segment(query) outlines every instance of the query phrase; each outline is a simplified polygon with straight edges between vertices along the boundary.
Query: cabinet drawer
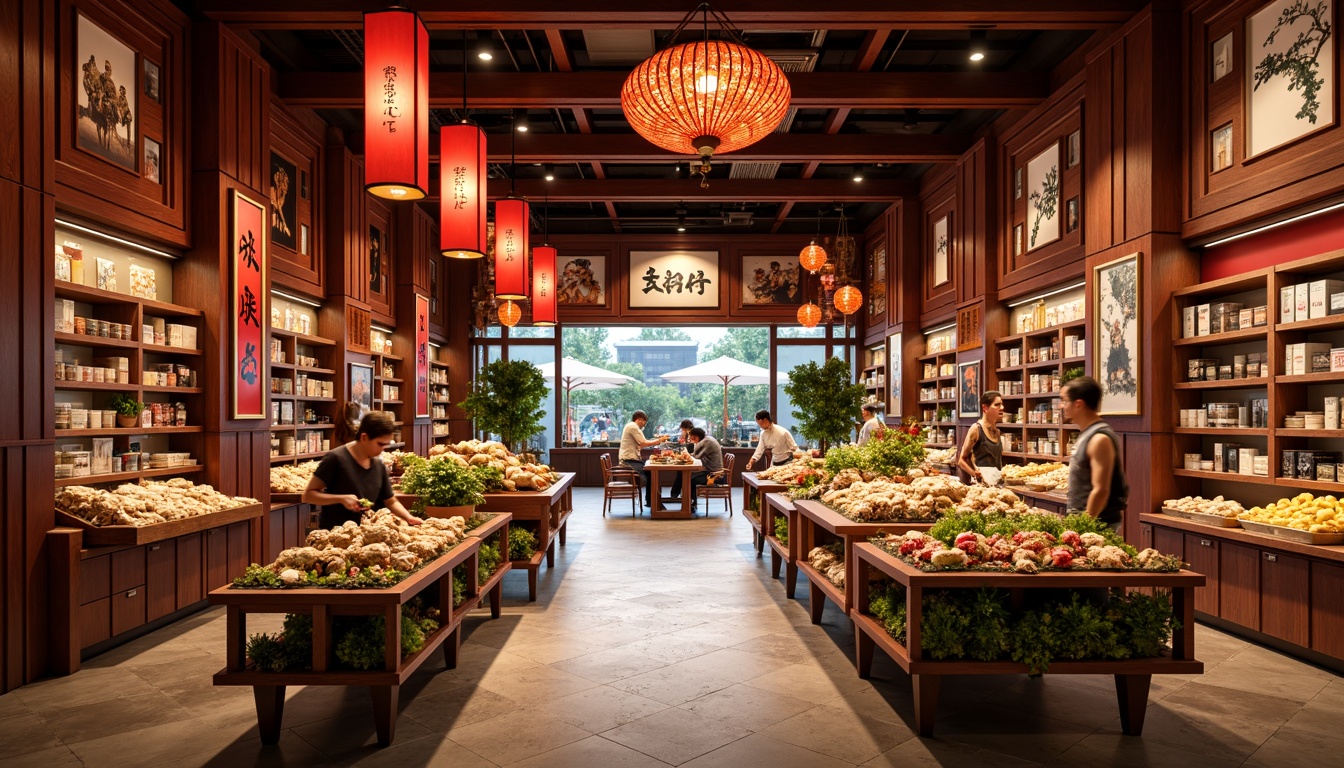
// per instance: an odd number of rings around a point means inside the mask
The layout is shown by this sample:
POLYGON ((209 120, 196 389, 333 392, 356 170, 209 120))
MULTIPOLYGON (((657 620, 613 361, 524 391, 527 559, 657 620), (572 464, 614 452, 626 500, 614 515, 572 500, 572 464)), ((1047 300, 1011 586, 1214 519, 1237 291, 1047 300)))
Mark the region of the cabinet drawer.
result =
POLYGON ((243 575, 250 562, 250 522, 244 521, 228 525, 227 555, 228 561, 228 569, 226 573, 226 582, 243 575))
POLYGON ((206 592, 228 584, 228 535, 226 526, 205 530, 203 537, 203 542, 205 569, 205 588, 206 592))
POLYGON ((1309 563, 1306 559, 1273 552, 1261 551, 1261 632, 1304 647, 1308 646, 1310 639, 1309 627, 1310 615, 1309 593, 1310 585, 1309 563))
POLYGON ((146 618, 151 621, 174 611, 177 607, 176 539, 146 545, 146 618))
POLYGON ((113 594, 110 599, 111 603, 111 620, 113 637, 142 625, 146 622, 146 598, 144 585, 142 584, 123 592, 113 594))
POLYGON ((1344 600, 1339 599, 1344 593, 1344 567, 1313 561, 1310 566, 1312 603, 1311 608, 1311 649, 1336 658, 1344 658, 1344 600))
POLYGON ((80 606, 79 611, 79 648, 85 648, 108 639, 111 635, 111 598, 103 598, 80 606))
POLYGON ((85 559, 80 562, 80 572, 79 601, 81 605, 86 604, 108 597, 111 593, 111 555, 104 555, 96 557, 85 559))
POLYGON ((203 599, 203 578, 204 580, 202 534, 197 533, 176 538, 177 608, 179 609, 189 606, 203 599))
POLYGON ((1258 548, 1224 541, 1220 545, 1220 616, 1229 621, 1254 630, 1260 630, 1260 565, 1261 553, 1258 548))
POLYGON ((1163 554, 1184 558, 1186 537, 1182 531, 1160 527, 1155 527, 1153 531, 1153 537, 1151 546, 1163 554))
POLYGON ((1189 570, 1206 575, 1206 586, 1195 589, 1195 610, 1215 616, 1219 614, 1220 587, 1219 574, 1219 541, 1209 537, 1186 533, 1183 538, 1183 558, 1189 565, 1189 570))
POLYGON ((111 554, 111 594, 123 592, 145 583, 145 547, 135 547, 111 554))

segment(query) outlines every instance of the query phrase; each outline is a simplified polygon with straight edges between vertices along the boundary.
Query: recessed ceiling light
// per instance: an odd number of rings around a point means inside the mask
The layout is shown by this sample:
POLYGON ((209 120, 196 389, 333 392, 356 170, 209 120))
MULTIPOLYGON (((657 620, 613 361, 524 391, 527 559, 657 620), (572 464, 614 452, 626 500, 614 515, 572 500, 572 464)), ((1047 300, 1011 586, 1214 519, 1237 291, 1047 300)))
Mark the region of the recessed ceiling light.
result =
POLYGON ((968 49, 969 55, 969 60, 973 62, 981 62, 986 56, 988 47, 987 44, 987 33, 982 30, 972 30, 970 42, 968 49))

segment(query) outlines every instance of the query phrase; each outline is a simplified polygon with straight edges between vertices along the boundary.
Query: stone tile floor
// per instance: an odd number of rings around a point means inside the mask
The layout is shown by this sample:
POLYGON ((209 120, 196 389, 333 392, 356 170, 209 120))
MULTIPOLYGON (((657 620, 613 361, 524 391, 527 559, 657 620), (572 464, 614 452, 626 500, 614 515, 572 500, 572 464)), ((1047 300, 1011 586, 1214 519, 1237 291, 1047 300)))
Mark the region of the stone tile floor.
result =
POLYGON ((1204 676, 1155 677, 1143 738, 1122 736, 1111 678, 1013 676, 951 679, 944 684, 936 739, 916 738, 909 680, 879 652, 872 681, 859 680, 853 669, 851 623, 828 606, 821 627, 809 624, 805 583, 795 603, 769 577, 768 558, 756 559, 744 517, 724 518, 716 502, 708 519, 654 522, 622 511, 603 519, 599 491, 579 488, 566 549, 558 550, 555 570, 541 571, 539 602, 528 604, 524 574, 506 577, 504 617, 492 622, 484 612, 467 618, 459 668, 445 671, 438 654, 403 688, 395 742, 388 749, 377 748, 366 689, 290 688, 279 746, 260 745, 250 690, 212 687, 210 676, 224 664, 224 615, 218 608, 202 612, 92 660, 74 677, 42 681, 0 697, 0 766, 450 765, 455 766, 827 766, 996 765, 1313 766, 1332 763, 1344 749, 1344 679, 1204 626, 1197 633, 1197 655, 1208 667, 1204 676))

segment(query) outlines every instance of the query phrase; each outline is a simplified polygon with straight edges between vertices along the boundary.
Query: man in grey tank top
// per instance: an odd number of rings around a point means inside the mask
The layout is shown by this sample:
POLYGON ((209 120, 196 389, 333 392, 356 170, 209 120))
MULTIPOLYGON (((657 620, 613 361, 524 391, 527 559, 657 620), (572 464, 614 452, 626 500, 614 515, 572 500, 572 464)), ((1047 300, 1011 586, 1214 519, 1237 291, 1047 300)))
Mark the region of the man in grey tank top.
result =
POLYGON ((1090 377, 1083 376, 1069 381, 1063 388, 1061 394, 1064 415, 1081 430, 1070 461, 1068 500, 1069 512, 1084 512, 1106 523, 1116 530, 1121 530, 1122 515, 1127 505, 1129 487, 1120 461, 1118 436, 1098 415, 1102 392, 1100 385, 1090 377))

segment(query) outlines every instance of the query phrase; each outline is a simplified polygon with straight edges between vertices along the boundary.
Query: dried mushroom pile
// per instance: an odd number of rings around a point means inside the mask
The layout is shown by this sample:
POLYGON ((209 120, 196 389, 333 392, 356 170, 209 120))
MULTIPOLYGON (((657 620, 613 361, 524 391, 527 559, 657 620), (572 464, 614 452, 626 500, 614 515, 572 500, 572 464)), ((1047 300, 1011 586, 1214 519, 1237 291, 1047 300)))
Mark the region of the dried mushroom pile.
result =
POLYGON ((808 560, 809 564, 836 586, 843 589, 845 585, 846 563, 844 559, 844 542, 835 542, 828 545, 815 547, 808 554, 808 560))
POLYGON ((950 476, 940 475, 923 476, 919 470, 912 470, 912 477, 892 479, 848 469, 837 474, 830 484, 830 490, 821 494, 820 500, 852 520, 865 522, 910 521, 931 520, 953 509, 986 512, 1025 511, 1027 506, 1008 489, 966 486, 950 476))
POLYGON ((123 484, 110 491, 102 489, 82 486, 66 486, 55 494, 56 509, 87 521, 96 526, 118 525, 143 526, 199 516, 259 503, 256 499, 225 496, 208 485, 197 485, 183 478, 174 478, 163 482, 143 481, 139 484, 123 484))
POLYGON ((1066 491, 1068 487, 1068 465, 1056 462, 1030 464, 1022 466, 1014 465, 1004 466, 1002 473, 1004 482, 1011 485, 1024 485, 1034 491, 1042 492, 1051 491, 1066 491))
POLYGON ((783 464, 772 466, 757 473, 759 479, 788 484, 793 484, 793 479, 801 475, 820 470, 824 467, 824 460, 804 456, 783 464))
POLYGON ((270 489, 272 493, 302 493, 307 487, 318 465, 318 461, 309 461, 293 466, 273 466, 270 470, 270 489))
POLYGON ((329 530, 319 529, 309 533, 304 546, 286 549, 268 566, 249 566, 247 574, 234 582, 237 587, 326 586, 336 587, 391 586, 421 565, 433 560, 462 541, 465 536, 466 522, 462 517, 427 518, 418 526, 411 526, 385 509, 366 514, 358 525, 352 520, 329 530))
POLYGON ((1206 499, 1201 496, 1187 496, 1180 499, 1170 499, 1163 501, 1163 509, 1172 509, 1182 512, 1231 518, 1235 518, 1246 511, 1242 504, 1234 500, 1227 500, 1220 495, 1212 499, 1206 499))
POLYGON ((430 458, 454 461, 464 467, 488 467, 498 470, 502 478, 498 488, 487 488, 487 490, 522 491, 542 491, 550 487, 559 477, 548 465, 524 462, 500 442, 472 440, 454 444, 435 445, 430 450, 430 458))

